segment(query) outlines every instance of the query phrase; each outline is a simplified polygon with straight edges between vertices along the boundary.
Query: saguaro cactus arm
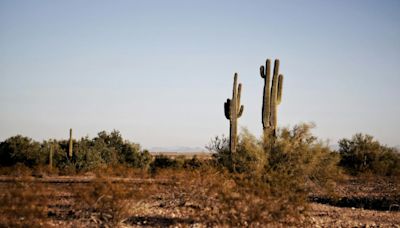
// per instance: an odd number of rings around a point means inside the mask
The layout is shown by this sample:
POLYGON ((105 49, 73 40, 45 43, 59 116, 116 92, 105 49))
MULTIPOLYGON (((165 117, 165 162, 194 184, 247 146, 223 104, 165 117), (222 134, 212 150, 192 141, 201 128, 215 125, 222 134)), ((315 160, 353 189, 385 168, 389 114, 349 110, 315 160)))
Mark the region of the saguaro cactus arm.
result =
POLYGON ((240 118, 242 115, 244 110, 244 106, 242 104, 240 107, 240 110, 238 111, 237 118, 240 118))
POLYGON ((230 105, 231 101, 232 100, 228 99, 227 100, 224 104, 224 111, 226 119, 228 119, 229 121, 230 117, 230 105))
POLYGON ((284 76, 281 74, 280 73, 278 80, 278 84, 277 99, 277 104, 279 105, 281 102, 282 96, 283 80, 284 76))
POLYGON ((237 104, 237 118, 240 118, 243 112, 244 108, 244 107, 245 106, 241 105, 240 100, 241 102, 241 91, 242 85, 240 84, 238 85, 237 104))
POLYGON ((231 119, 231 115, 234 114, 236 114, 232 112, 232 110, 236 110, 236 113, 237 118, 241 117, 242 113, 243 115, 244 106, 240 104, 241 100, 241 93, 242 85, 240 82, 237 86, 237 73, 235 73, 234 80, 233 88, 232 99, 230 99, 228 98, 226 102, 224 104, 224 112, 225 116, 227 119, 231 119), (233 103, 233 101, 234 100, 237 102, 233 103))

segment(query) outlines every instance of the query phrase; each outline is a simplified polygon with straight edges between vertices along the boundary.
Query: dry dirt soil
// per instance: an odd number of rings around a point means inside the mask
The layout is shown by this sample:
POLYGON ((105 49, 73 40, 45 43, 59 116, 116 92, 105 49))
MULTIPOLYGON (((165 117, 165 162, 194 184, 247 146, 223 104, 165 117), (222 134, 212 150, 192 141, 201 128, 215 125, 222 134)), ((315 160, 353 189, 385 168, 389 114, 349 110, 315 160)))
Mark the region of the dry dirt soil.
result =
MULTIPOLYGON (((15 227, 19 226, 34 227, 108 227, 116 226, 125 227, 207 227, 211 225, 197 216, 198 210, 205 210, 201 206, 189 201, 183 200, 182 193, 169 186, 174 180, 160 179, 111 178, 111 182, 123 184, 127 189, 135 189, 132 202, 119 203, 114 205, 109 201, 103 200, 101 193, 110 189, 95 189, 102 185, 93 186, 94 178, 90 176, 74 177, 36 177, 22 178, 0 176, 0 192, 1 196, 0 215, 0 227, 15 227), (85 189, 89 186, 101 194, 94 197, 94 201, 84 194, 85 189), (149 197, 143 196, 155 186, 160 189, 167 189, 149 197), (116 224, 108 221, 113 216, 120 218, 116 224), (38 206, 26 209, 26 204, 33 205, 46 205, 43 207, 38 206), (91 207, 99 207, 99 210, 92 210, 91 207), (20 210, 21 204, 25 211, 20 210), (111 207, 115 211, 108 211, 111 207), (99 205, 101 201, 105 205, 99 205)), ((317 192, 311 193, 307 214, 290 224, 294 227, 400 227, 400 209, 399 184, 389 179, 347 178, 337 184, 333 194, 327 195, 317 192)), ((285 227, 289 225, 276 224, 269 225, 273 227, 285 227)), ((121 191, 121 195, 127 192, 121 191)))

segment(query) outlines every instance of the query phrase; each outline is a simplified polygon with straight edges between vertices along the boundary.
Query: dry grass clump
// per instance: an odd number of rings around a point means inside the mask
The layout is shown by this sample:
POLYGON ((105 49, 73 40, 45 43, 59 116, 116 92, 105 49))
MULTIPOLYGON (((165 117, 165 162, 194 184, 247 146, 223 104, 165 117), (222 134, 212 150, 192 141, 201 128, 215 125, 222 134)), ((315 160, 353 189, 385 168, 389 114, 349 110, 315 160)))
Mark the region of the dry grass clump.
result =
POLYGON ((11 182, 4 191, 0 193, 0 212, 1 218, 0 223, 0 227, 41 227, 45 225, 47 216, 47 199, 44 194, 45 189, 42 185, 33 183, 23 182, 11 182))
POLYGON ((96 180, 92 183, 82 186, 74 188, 73 192, 75 192, 76 196, 77 207, 88 217, 96 223, 100 225, 108 225, 115 226, 119 224, 124 219, 128 216, 127 212, 130 204, 126 199, 129 198, 131 193, 123 186, 121 184, 113 183, 109 180, 103 178, 96 180))
POLYGON ((227 225, 232 227, 255 226, 263 226, 277 224, 285 224, 289 225, 291 220, 300 219, 300 214, 304 211, 304 207, 299 207, 286 199, 282 197, 273 196, 271 189, 268 185, 263 182, 249 178, 244 175, 237 174, 229 177, 221 179, 215 182, 213 186, 210 190, 215 195, 216 207, 207 215, 209 222, 224 226, 227 225))
POLYGON ((148 197, 151 191, 148 191, 150 187, 146 189, 143 185, 139 186, 128 182, 113 181, 112 178, 103 176, 97 178, 92 182, 85 184, 75 186, 70 190, 75 194, 76 200, 76 209, 81 212, 80 214, 94 222, 99 226, 108 227, 115 227, 121 225, 125 220, 129 218, 130 212, 137 202, 148 197))
POLYGON ((148 178, 149 175, 147 170, 145 169, 128 167, 128 166, 121 164, 114 164, 116 165, 111 165, 99 167, 99 168, 94 170, 88 174, 92 173, 96 175, 98 177, 104 177, 102 178, 111 177, 132 178, 148 178))
POLYGON ((163 170, 158 173, 156 177, 162 179, 170 177, 172 182, 152 194, 161 200, 160 207, 173 209, 176 214, 181 214, 186 212, 186 216, 194 223, 200 223, 209 226, 227 226, 232 227, 255 226, 278 225, 288 225, 292 224, 299 219, 305 221, 303 214, 305 207, 301 204, 291 203, 289 198, 274 196, 268 184, 244 174, 232 173, 219 169, 210 167, 183 172, 182 170, 163 170), (188 209, 191 213, 187 214, 188 209))
POLYGON ((31 169, 23 164, 21 163, 17 163, 16 165, 12 166, 10 166, 0 167, 0 175, 5 175, 17 177, 30 176, 32 175, 32 169, 31 169))

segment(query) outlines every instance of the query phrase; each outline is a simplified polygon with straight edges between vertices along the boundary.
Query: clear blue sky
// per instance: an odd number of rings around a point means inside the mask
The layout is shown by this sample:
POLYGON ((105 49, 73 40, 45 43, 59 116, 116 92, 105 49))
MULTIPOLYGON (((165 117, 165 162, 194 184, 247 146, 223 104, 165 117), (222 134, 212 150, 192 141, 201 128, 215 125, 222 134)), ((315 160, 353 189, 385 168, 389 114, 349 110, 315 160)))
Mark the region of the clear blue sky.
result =
POLYGON ((267 57, 281 59, 281 72, 285 75, 282 105, 278 107, 280 126, 291 126, 300 122, 313 122, 318 126, 313 132, 322 139, 330 139, 333 145, 339 139, 360 132, 371 134, 384 143, 393 146, 400 144, 400 1, 355 1, 351 0, 317 1, 110 1, 8 1, 0 0, 0 139, 4 140, 12 135, 21 134, 40 140, 48 138, 68 138, 68 128, 73 128, 77 137, 88 135, 92 138, 99 131, 117 129, 129 140, 141 143, 144 147, 161 146, 205 146, 214 135, 228 134, 228 122, 223 115, 223 103, 231 94, 233 74, 238 71, 243 87, 242 102, 246 109, 239 123, 258 136, 262 132, 261 120, 262 80, 259 75, 259 67, 267 57))

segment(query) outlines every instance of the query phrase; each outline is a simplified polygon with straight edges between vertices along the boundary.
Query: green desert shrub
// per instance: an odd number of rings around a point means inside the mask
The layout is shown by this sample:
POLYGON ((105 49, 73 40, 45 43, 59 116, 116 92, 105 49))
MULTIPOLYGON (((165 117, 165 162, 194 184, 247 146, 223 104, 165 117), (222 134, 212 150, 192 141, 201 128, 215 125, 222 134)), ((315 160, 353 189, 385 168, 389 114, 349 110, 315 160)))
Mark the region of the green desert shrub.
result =
POLYGON ((140 145, 136 143, 132 143, 123 139, 121 135, 118 131, 115 130, 110 133, 103 131, 97 134, 99 136, 92 140, 95 142, 95 147, 99 148, 101 152, 102 158, 107 164, 124 164, 131 167, 140 168, 145 168, 150 164, 151 160, 151 156, 148 151, 142 151, 140 145))
POLYGON ((318 140, 311 132, 313 125, 307 124, 301 124, 293 127, 292 129, 284 128, 278 130, 276 138, 272 137, 266 137, 263 141, 263 146, 268 158, 267 161, 265 174, 263 178, 269 185, 274 196, 286 199, 290 202, 296 202, 300 204, 306 201, 308 194, 313 188, 317 187, 319 191, 331 192, 335 182, 342 175, 338 166, 339 159, 338 155, 330 150, 328 144, 318 140))
POLYGON ((340 171, 337 165, 339 161, 338 155, 330 150, 327 144, 318 140, 316 137, 311 134, 312 125, 308 124, 300 124, 291 129, 285 128, 279 129, 275 137, 271 135, 267 134, 261 139, 257 139, 246 130, 242 131, 239 137, 238 143, 237 154, 230 155, 228 141, 224 138, 217 138, 212 141, 208 147, 214 154, 215 161, 219 166, 228 168, 229 171, 233 166, 233 173, 238 173, 244 175, 246 180, 251 180, 255 183, 260 181, 260 186, 267 186, 269 192, 274 196, 295 204, 301 205, 306 199, 311 186, 317 185, 327 190, 340 175, 340 171))
POLYGON ((237 153, 232 155, 233 170, 239 173, 244 173, 254 175, 258 175, 263 173, 266 165, 267 159, 268 154, 263 150, 263 146, 261 142, 246 129, 243 129, 239 142, 237 150, 237 153))
POLYGON ((34 141, 30 138, 21 136, 22 135, 18 135, 9 138, 4 141, 0 143, 0 164, 3 166, 11 166, 20 163, 30 167, 37 165, 46 160, 46 157, 41 147, 40 143, 34 141))
POLYGON ((400 154, 397 149, 388 147, 381 144, 371 136, 369 135, 359 133, 354 135, 351 139, 342 138, 339 142, 340 165, 347 169, 351 174, 370 173, 381 175, 400 175, 400 154))
MULTIPOLYGON (((49 164, 49 158, 50 150, 54 151, 53 152, 53 157, 52 155, 53 162, 53 166, 56 167, 61 167, 65 165, 68 161, 67 152, 67 147, 63 148, 63 146, 61 142, 56 140, 46 140, 42 142, 42 147, 43 151, 46 156, 46 160, 45 161, 42 165, 47 164, 49 164)), ((65 144, 67 143, 65 140, 65 144)))
POLYGON ((195 155, 190 159, 185 159, 184 161, 183 168, 188 169, 200 169, 198 168, 202 167, 206 165, 206 163, 202 161, 195 155))
POLYGON ((154 159, 150 165, 151 172, 155 173, 154 172, 160 169, 164 169, 181 170, 179 169, 194 170, 209 167, 210 164, 205 161, 200 160, 195 154, 192 158, 187 158, 183 155, 180 155, 175 157, 171 157, 161 154, 160 155, 156 155, 154 159))
POLYGON ((74 156, 71 162, 75 165, 77 171, 86 171, 95 169, 104 166, 113 166, 120 164, 135 168, 147 168, 151 161, 151 157, 148 151, 142 151, 139 144, 130 142, 123 139, 121 135, 118 131, 115 130, 110 133, 103 131, 99 132, 97 137, 90 139, 87 137, 82 138, 78 141, 74 143, 74 156))
POLYGON ((252 135, 247 129, 243 129, 242 133, 239 136, 237 151, 235 154, 231 154, 229 150, 229 139, 224 136, 220 137, 215 137, 206 148, 213 153, 213 158, 218 165, 232 171, 239 173, 260 173, 266 163, 266 154, 263 150, 261 142, 252 135))
POLYGON ((335 180, 339 177, 341 172, 337 165, 339 160, 338 154, 331 151, 326 143, 320 141, 311 134, 312 125, 306 124, 300 124, 291 129, 287 128, 278 129, 275 137, 270 134, 266 134, 261 139, 257 139, 246 130, 242 131, 239 137, 237 150, 236 154, 230 155, 228 141, 225 137, 214 139, 207 148, 214 153, 214 159, 217 165, 230 171, 234 186, 235 192, 229 191, 220 193, 221 199, 231 212, 227 215, 235 226, 242 225, 243 217, 248 221, 253 221, 256 227, 269 220, 276 221, 299 219, 308 207, 306 203, 310 192, 315 188, 326 193, 331 193, 335 180))
POLYGON ((175 169, 182 168, 183 162, 179 158, 177 159, 171 158, 165 155, 161 154, 160 155, 156 155, 153 161, 150 166, 152 171, 154 171, 158 169, 164 169, 168 168, 175 169))
POLYGON ((339 156, 330 150, 328 145, 321 141, 311 134, 312 124, 301 124, 293 127, 292 129, 286 128, 278 129, 276 137, 267 134, 260 139, 255 138, 248 130, 244 129, 240 135, 236 154, 231 154, 229 150, 229 140, 225 137, 215 137, 206 148, 213 153, 213 157, 217 164, 223 167, 230 168, 230 162, 235 168, 235 172, 241 173, 258 172, 268 172, 285 169, 293 175, 297 176, 305 174, 311 179, 315 180, 320 179, 324 179, 320 175, 326 176, 329 172, 335 174, 340 171, 336 167, 339 161, 339 156))
POLYGON ((280 173, 284 173, 289 176, 299 177, 322 183, 328 180, 336 179, 336 177, 340 174, 340 170, 336 167, 339 161, 339 157, 333 152, 329 148, 328 144, 318 140, 318 139, 310 133, 314 125, 306 124, 301 124, 293 127, 293 129, 284 128, 279 130, 277 138, 270 137, 264 141, 264 148, 268 155, 268 169, 271 171, 277 171, 280 173))
POLYGON ((77 171, 87 171, 92 170, 98 168, 104 164, 106 164, 101 155, 100 151, 94 149, 92 139, 91 141, 88 137, 84 137, 79 140, 75 145, 73 162, 77 171))
POLYGON ((18 135, 11 137, 0 143, 0 166, 13 166, 19 163, 31 168, 38 166, 43 166, 49 164, 49 155, 51 150, 53 153, 53 159, 52 161, 53 167, 59 169, 61 173, 70 174, 77 172, 83 172, 93 170, 105 166, 114 166, 120 164, 129 167, 146 169, 152 161, 152 157, 148 151, 142 151, 139 144, 123 140, 121 134, 115 130, 110 133, 103 131, 99 133, 97 137, 91 139, 88 137, 84 137, 78 140, 73 140, 73 157, 69 159, 68 154, 69 140, 47 140, 40 143, 29 138, 18 135))

